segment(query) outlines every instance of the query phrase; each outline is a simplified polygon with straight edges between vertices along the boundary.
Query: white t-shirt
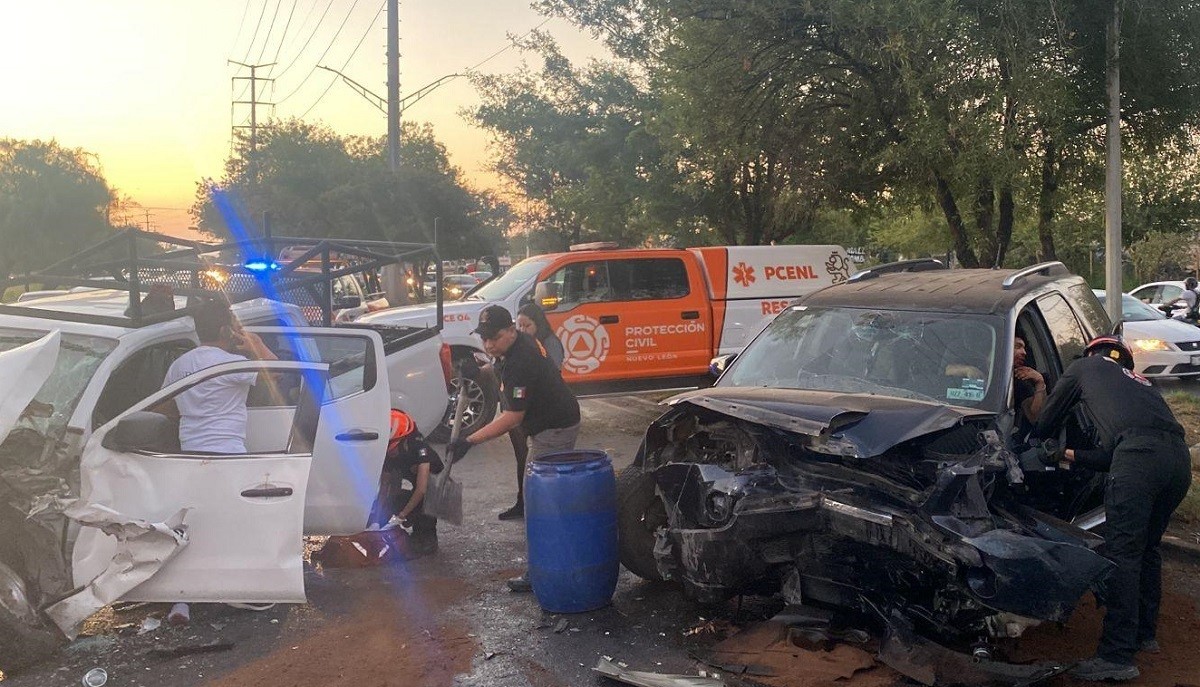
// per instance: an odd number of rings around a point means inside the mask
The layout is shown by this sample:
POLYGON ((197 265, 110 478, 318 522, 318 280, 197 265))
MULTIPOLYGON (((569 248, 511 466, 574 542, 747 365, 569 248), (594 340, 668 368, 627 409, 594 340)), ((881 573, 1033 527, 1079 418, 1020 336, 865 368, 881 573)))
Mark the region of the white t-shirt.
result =
MULTIPOLYGON (((246 452, 245 441, 248 421, 246 404, 249 391, 257 379, 257 372, 247 372, 222 375, 199 384, 174 397, 180 415, 180 442, 182 451, 230 454, 242 454, 246 452)), ((163 383, 164 387, 202 370, 222 363, 246 361, 246 357, 211 346, 200 346, 179 357, 169 368, 163 383)))
POLYGON ((1198 296, 1197 291, 1189 289, 1184 289, 1179 298, 1179 299, 1184 301, 1189 311, 1195 308, 1198 296))

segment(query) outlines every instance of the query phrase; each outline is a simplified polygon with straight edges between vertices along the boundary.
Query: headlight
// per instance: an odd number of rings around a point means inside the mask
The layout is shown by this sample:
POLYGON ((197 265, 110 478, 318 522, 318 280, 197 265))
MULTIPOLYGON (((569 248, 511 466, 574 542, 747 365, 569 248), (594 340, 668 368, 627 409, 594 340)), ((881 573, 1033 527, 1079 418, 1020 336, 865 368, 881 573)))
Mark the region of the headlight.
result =
POLYGON ((1160 339, 1135 339, 1130 342, 1133 348, 1137 350, 1146 352, 1155 351, 1167 351, 1171 349, 1168 343, 1160 339))

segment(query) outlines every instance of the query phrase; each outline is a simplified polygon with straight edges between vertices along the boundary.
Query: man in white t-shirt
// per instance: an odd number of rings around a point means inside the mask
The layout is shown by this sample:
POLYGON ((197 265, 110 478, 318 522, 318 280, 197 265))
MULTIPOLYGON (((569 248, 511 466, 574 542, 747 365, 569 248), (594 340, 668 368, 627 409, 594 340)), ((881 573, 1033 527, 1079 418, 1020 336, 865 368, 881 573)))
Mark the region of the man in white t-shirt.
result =
MULTIPOLYGON (((182 451, 227 454, 246 453, 247 407, 248 392, 257 380, 257 372, 222 375, 201 383, 177 395, 174 401, 180 420, 179 438, 182 451)), ((276 360, 276 356, 257 335, 243 330, 225 301, 205 301, 193 315, 200 345, 178 358, 169 368, 163 383, 165 387, 194 373, 219 364, 248 360, 247 356, 260 360, 276 360)))

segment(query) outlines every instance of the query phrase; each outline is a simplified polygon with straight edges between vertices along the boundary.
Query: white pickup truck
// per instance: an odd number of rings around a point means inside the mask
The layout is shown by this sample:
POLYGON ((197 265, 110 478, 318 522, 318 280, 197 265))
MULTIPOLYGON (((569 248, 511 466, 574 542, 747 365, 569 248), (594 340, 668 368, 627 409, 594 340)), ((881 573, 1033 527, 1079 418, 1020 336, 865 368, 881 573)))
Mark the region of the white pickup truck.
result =
POLYGON ((309 327, 296 306, 262 299, 234 304, 235 315, 278 353, 279 361, 249 361, 212 367, 163 389, 160 384, 170 363, 197 343, 191 317, 183 316, 139 327, 97 323, 120 318, 129 301, 124 291, 90 290, 0 307, 0 670, 12 671, 51 652, 96 605, 118 600, 303 602, 302 534, 350 534, 364 529, 377 491, 389 435, 391 407, 409 413, 422 433, 432 433, 446 409, 450 357, 437 328, 371 326, 309 327), (239 456, 181 454, 176 436, 163 416, 145 412, 200 381, 251 370, 263 372, 249 397, 248 454, 239 456))

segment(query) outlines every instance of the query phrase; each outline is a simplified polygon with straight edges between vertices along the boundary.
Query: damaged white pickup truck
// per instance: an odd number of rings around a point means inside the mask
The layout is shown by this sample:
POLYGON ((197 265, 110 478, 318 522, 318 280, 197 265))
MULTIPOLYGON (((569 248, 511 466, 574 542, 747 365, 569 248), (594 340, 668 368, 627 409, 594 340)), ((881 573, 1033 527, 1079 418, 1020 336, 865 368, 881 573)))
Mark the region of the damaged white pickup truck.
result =
POLYGON ((364 529, 377 492, 389 436, 390 409, 408 412, 423 433, 439 424, 447 402, 448 361, 437 329, 385 327, 309 327, 296 306, 259 298, 234 304, 234 314, 276 352, 280 360, 233 362, 209 368, 161 389, 168 366, 197 342, 182 296, 176 316, 124 326, 116 323, 127 311, 127 292, 90 290, 0 307, 0 670, 11 672, 43 658, 75 634, 80 623, 99 608, 116 601, 301 602, 305 597, 302 573, 303 534, 350 534, 364 529), (246 455, 182 454, 174 422, 152 409, 197 383, 250 370, 259 374, 249 399, 246 455))

